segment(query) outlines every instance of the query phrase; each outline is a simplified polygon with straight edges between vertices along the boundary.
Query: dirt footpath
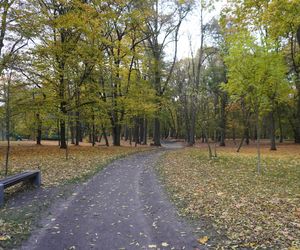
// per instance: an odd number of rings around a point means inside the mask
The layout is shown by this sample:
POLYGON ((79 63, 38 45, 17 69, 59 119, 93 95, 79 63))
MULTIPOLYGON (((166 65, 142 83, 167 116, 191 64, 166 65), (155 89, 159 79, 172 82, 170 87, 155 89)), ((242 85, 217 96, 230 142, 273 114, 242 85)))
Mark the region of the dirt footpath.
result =
POLYGON ((41 249, 45 250, 60 249, 101 249, 105 250, 124 249, 200 249, 189 225, 178 217, 176 210, 169 200, 155 174, 153 167, 164 150, 136 154, 113 162, 101 172, 74 192, 69 199, 54 210, 41 229, 37 230, 25 244, 20 249, 41 249))

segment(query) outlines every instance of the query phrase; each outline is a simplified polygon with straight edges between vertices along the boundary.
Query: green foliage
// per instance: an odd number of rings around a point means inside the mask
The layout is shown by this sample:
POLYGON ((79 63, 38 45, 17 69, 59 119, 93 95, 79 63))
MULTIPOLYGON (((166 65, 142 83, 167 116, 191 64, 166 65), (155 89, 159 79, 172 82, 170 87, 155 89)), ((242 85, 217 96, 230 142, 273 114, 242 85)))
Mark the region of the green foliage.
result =
POLYGON ((264 45, 257 44, 254 37, 250 35, 246 30, 230 36, 228 40, 229 47, 228 54, 225 58, 225 62, 228 68, 228 83, 223 85, 223 88, 230 94, 233 101, 239 101, 242 99, 250 106, 253 112, 259 112, 260 117, 276 107, 275 104, 287 102, 289 95, 289 86, 285 77, 287 72, 287 68, 284 62, 282 54, 278 52, 276 45, 270 41, 269 41, 264 45))

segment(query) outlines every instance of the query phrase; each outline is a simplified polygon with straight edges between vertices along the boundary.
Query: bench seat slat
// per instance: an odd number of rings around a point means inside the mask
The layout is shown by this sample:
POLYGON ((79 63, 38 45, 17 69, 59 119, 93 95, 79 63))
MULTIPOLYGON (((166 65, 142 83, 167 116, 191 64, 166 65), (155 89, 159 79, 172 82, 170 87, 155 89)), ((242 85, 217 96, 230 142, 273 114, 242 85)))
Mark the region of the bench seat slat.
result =
POLYGON ((32 171, 28 171, 18 174, 0 180, 0 208, 4 203, 4 189, 8 187, 12 186, 20 182, 30 180, 32 181, 34 185, 39 187, 41 184, 41 175, 39 170, 34 170, 32 171))
POLYGON ((0 180, 0 184, 1 182, 4 186, 4 188, 12 186, 19 182, 36 177, 39 171, 29 171, 18 174, 17 174, 13 176, 8 177, 4 179, 0 180))
POLYGON ((17 174, 12 176, 10 176, 6 178, 0 180, 0 182, 4 183, 5 182, 9 182, 11 180, 18 178, 22 178, 22 177, 27 175, 27 171, 26 173, 17 174))

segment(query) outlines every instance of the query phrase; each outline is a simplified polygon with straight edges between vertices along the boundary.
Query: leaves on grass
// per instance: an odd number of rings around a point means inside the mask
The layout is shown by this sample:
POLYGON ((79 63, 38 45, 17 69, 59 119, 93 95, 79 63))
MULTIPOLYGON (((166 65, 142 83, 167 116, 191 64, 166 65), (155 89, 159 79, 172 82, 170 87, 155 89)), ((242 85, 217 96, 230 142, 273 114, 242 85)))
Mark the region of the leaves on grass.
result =
MULTIPOLYGON (((40 169, 42 176, 42 182, 44 186, 55 186, 60 184, 87 176, 96 171, 98 167, 107 164, 110 160, 138 151, 147 150, 147 148, 119 147, 108 147, 110 148, 97 147, 81 146, 77 147, 73 146, 69 147, 69 160, 65 160, 65 150, 59 149, 59 146, 13 146, 11 150, 11 156, 9 168, 10 174, 21 172, 21 171, 31 169, 40 169)), ((0 147, 0 161, 3 161, 4 147, 0 147)), ((5 177, 0 174, 0 178, 5 177)))
MULTIPOLYGON (((293 246, 300 248, 300 184, 300 164, 299 148, 295 149, 295 145, 290 145, 290 149, 285 149, 282 154, 280 150, 275 154, 268 149, 263 156, 262 163, 265 172, 261 175, 256 174, 256 157, 255 150, 246 149, 246 153, 234 153, 228 149, 220 149, 219 158, 209 160, 206 149, 190 148, 175 152, 168 152, 161 161, 159 170, 174 201, 180 209, 180 214, 196 219, 203 218, 209 218, 217 232, 225 233, 227 238, 219 242, 219 246, 258 248, 287 249, 293 246)), ((214 238, 208 241, 213 245, 214 238)))

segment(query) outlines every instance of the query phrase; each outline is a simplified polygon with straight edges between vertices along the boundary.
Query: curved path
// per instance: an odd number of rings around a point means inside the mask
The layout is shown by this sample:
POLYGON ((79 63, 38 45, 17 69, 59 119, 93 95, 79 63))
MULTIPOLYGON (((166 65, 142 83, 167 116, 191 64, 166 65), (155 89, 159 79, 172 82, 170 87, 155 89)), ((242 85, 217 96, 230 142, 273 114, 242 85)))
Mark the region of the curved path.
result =
POLYGON ((79 190, 75 190, 71 198, 55 210, 54 214, 44 221, 46 225, 32 235, 29 241, 23 245, 21 249, 57 250, 64 249, 101 249, 105 250, 134 249, 200 249, 188 225, 178 217, 175 209, 164 192, 154 172, 153 167, 164 150, 156 151, 140 153, 115 161, 85 184, 79 190))

